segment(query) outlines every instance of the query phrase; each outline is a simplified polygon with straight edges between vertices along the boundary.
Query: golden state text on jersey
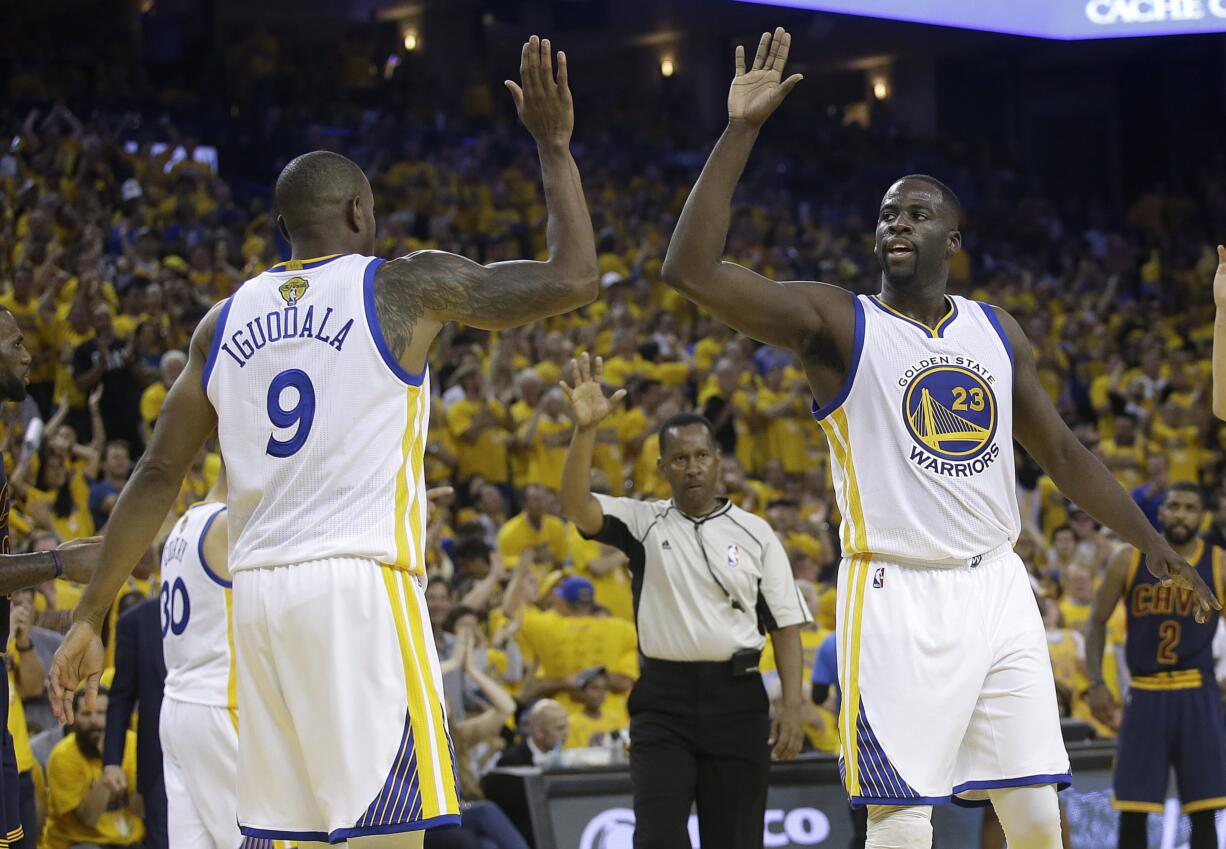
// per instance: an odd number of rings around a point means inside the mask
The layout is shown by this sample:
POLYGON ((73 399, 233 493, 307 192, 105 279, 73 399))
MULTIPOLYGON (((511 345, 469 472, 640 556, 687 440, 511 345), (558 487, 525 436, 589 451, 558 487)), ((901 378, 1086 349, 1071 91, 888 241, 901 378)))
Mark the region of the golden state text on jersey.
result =
POLYGON ((908 446, 909 461, 929 472, 951 477, 967 477, 984 472, 1000 455, 1001 445, 994 439, 998 425, 998 406, 994 388, 996 379, 984 364, 968 357, 955 355, 939 355, 922 359, 904 371, 898 380, 901 396, 901 414, 904 425, 914 444, 908 446))

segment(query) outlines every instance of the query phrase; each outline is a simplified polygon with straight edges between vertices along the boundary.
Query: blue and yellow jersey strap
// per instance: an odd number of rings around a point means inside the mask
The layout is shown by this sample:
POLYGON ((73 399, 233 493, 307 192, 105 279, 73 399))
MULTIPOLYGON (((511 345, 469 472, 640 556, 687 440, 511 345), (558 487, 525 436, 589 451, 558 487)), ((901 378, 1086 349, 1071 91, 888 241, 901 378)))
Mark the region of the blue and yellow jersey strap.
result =
POLYGON ((1123 594, 1126 598, 1128 594, 1131 590, 1137 574, 1140 565, 1142 561, 1142 553, 1137 549, 1132 549, 1131 558, 1126 577, 1123 594))
POLYGON ((1223 566, 1222 559, 1224 553, 1222 549, 1212 545, 1212 566, 1213 588, 1218 600, 1224 605, 1226 605, 1226 567, 1223 566))

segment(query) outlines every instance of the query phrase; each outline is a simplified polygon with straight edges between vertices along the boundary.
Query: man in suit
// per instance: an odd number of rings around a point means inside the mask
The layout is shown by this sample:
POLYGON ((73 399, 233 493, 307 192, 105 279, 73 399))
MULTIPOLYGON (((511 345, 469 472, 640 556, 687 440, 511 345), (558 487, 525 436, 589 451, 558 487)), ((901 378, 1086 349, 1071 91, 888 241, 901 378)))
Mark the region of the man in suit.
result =
POLYGON ((547 766, 557 763, 557 756, 568 734, 569 722, 568 714, 563 706, 553 699, 541 699, 534 704, 528 714, 529 735, 523 742, 504 751, 497 766, 547 766))
POLYGON ((150 599, 137 605, 119 617, 116 632, 115 673, 110 692, 103 751, 104 779, 116 792, 126 789, 127 779, 121 765, 124 758, 125 733, 130 726, 133 712, 139 705, 140 717, 137 739, 137 790, 145 800, 146 849, 167 849, 167 803, 163 779, 162 754, 159 733, 159 720, 166 672, 162 650, 162 640, 158 599, 150 599))

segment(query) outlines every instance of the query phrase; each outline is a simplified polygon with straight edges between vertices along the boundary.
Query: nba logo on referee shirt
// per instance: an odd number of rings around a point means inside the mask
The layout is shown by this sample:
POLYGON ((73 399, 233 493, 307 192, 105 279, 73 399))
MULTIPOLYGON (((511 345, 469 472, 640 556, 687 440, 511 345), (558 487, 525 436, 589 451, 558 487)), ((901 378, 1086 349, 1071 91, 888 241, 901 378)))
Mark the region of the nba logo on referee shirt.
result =
POLYGON ((734 568, 739 565, 740 553, 739 545, 733 543, 728 545, 727 552, 727 564, 729 568, 734 568))
POLYGON ((884 567, 878 567, 874 574, 873 581, 873 588, 882 588, 884 585, 884 567))

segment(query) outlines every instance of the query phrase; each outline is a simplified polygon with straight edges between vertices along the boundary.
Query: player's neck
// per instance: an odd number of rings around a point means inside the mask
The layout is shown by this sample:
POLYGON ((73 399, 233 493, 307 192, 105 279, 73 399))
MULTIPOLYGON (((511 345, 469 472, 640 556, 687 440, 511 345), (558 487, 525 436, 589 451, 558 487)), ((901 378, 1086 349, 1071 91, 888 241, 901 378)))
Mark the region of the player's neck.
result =
POLYGON ((1198 537, 1193 536, 1188 542, 1182 545, 1176 545, 1168 539, 1174 551, 1178 554, 1185 560, 1190 560, 1195 553, 1198 546, 1199 541, 1198 537))
POLYGON ((342 254, 363 253, 362 248, 356 244, 356 239, 346 238, 344 234, 330 234, 332 235, 307 236, 294 241, 291 245, 291 261, 306 261, 322 257, 342 254))
POLYGON ((914 280, 904 285, 896 285, 883 275, 879 298, 889 307, 929 327, 935 327, 950 311, 946 298, 946 281, 942 279, 934 279, 930 282, 914 280))

